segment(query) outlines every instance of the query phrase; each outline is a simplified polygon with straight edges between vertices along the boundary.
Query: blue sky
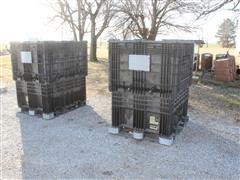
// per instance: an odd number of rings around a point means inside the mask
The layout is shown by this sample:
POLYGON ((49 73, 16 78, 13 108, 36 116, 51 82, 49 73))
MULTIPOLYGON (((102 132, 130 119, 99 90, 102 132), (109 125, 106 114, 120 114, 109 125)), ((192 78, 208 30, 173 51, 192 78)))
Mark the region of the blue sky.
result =
MULTIPOLYGON (((49 23, 49 18, 53 16, 53 12, 50 7, 46 5, 47 1, 45 0, 0 0, 0 42, 16 41, 37 40, 71 40, 72 36, 68 29, 63 27, 59 28, 59 25, 55 23, 49 23)), ((204 40, 209 43, 215 43, 216 41, 215 35, 218 27, 221 22, 226 18, 233 18, 232 12, 224 10, 221 10, 206 19, 199 22, 202 26, 197 32, 191 33, 186 33, 180 32, 162 36, 158 36, 158 39, 164 38, 183 39, 198 39, 203 37, 204 40)), ((101 40, 106 40, 109 38, 105 32, 101 38, 101 40)))

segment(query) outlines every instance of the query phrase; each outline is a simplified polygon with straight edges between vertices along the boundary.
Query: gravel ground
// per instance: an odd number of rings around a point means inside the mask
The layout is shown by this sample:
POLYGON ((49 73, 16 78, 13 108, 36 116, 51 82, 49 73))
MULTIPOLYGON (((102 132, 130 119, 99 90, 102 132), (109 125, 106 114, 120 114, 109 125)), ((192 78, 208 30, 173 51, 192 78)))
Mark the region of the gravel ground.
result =
MULTIPOLYGON (((149 179, 156 178, 185 179, 240 179, 240 144, 239 138, 240 128, 239 124, 235 121, 224 119, 220 116, 207 113, 207 109, 200 110, 195 106, 197 102, 194 98, 190 100, 190 107, 189 111, 190 121, 184 129, 176 138, 176 143, 169 147, 157 144, 149 139, 142 141, 138 141, 134 140, 130 137, 111 135, 107 133, 107 127, 110 122, 111 108, 111 99, 108 95, 103 96, 89 97, 87 105, 65 114, 59 116, 52 120, 47 121, 35 116, 31 117, 25 114, 19 112, 16 102, 15 87, 10 87, 7 93, 2 94, 1 98, 2 104, 1 128, 2 136, 2 179, 25 178, 25 179, 82 178, 97 178, 120 179, 145 178, 149 179)), ((191 90, 197 89, 195 85, 191 90)))

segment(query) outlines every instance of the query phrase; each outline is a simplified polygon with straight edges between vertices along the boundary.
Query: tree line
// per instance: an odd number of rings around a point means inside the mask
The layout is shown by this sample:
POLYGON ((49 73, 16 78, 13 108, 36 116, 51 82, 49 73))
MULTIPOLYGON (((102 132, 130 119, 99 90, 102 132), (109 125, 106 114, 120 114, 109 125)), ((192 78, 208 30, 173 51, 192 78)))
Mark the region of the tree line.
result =
POLYGON ((90 33, 91 40, 90 53, 90 61, 97 61, 97 41, 102 34, 107 28, 111 27, 114 32, 122 35, 122 39, 127 39, 130 37, 134 37, 149 40, 155 40, 158 34, 162 34, 171 31, 181 30, 182 31, 191 31, 191 25, 184 24, 184 21, 176 21, 177 18, 190 15, 194 17, 196 21, 203 18, 216 11, 224 7, 228 7, 233 11, 239 12, 239 8, 240 0, 203 0, 199 1, 189 0, 53 0, 51 6, 55 12, 54 20, 60 20, 61 25, 66 24, 72 32, 75 41, 80 41, 84 39, 86 33, 90 33))

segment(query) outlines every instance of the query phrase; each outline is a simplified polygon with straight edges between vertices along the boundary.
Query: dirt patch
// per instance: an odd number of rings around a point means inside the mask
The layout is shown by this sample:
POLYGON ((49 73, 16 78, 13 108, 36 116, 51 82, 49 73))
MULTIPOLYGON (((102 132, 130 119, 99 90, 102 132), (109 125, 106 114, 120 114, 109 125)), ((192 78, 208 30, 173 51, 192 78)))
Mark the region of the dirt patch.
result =
POLYGON ((10 55, 6 55, 4 56, 0 56, 0 82, 4 85, 9 86, 14 84, 14 81, 12 79, 12 69, 10 55))

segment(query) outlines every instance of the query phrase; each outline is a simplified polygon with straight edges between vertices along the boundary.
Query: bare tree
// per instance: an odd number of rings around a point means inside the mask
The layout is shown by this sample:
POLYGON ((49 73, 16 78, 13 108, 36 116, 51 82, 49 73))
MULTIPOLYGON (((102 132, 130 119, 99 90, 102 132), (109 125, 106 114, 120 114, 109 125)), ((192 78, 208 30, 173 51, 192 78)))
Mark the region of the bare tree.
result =
POLYGON ((97 41, 100 36, 109 25, 109 24, 113 17, 112 8, 113 10, 113 1, 111 0, 85 0, 86 6, 87 4, 86 11, 90 16, 91 28, 91 39, 90 56, 90 60, 93 61, 97 61, 97 41), (99 25, 100 23, 100 27, 99 25))
POLYGON ((206 16, 216 11, 225 7, 228 10, 235 11, 233 12, 239 13, 240 11, 240 0, 203 0, 203 1, 195 7, 199 8, 201 9, 196 11, 198 14, 198 19, 202 17, 206 16))
POLYGON ((75 3, 74 1, 64 0, 57 0, 53 3, 51 3, 52 9, 54 10, 56 14, 52 19, 52 21, 59 19, 61 20, 61 25, 66 24, 68 25, 73 33, 74 39, 76 41, 80 40, 81 41, 83 40, 84 36, 87 31, 87 19, 88 15, 86 11, 84 10, 86 5, 84 0, 75 0, 75 3))
POLYGON ((155 0, 134 0, 130 1, 126 0, 120 0, 120 5, 117 6, 118 15, 119 19, 118 20, 117 27, 125 27, 136 37, 150 40, 154 40, 159 32, 163 31, 167 28, 173 30, 177 28, 183 30, 188 31, 190 27, 186 26, 185 24, 175 23, 173 21, 177 14, 180 14, 184 12, 188 12, 185 1, 167 0, 161 0, 163 1, 155 0))
POLYGON ((197 1, 175 0, 119 0, 119 4, 116 6, 118 15, 118 18, 116 22, 116 26, 118 29, 122 27, 126 28, 125 32, 129 31, 136 37, 149 40, 155 40, 157 35, 160 33, 164 33, 168 31, 180 30, 185 31, 191 31, 192 27, 188 25, 182 23, 182 20, 176 22, 176 18, 189 14, 196 16, 196 19, 199 19, 208 15, 212 13, 229 4, 233 5, 232 9, 237 9, 239 4, 239 0, 205 0, 197 1))
POLYGON ((62 24, 67 24, 73 32, 73 36, 75 41, 79 40, 83 40, 84 36, 88 29, 87 22, 91 23, 90 31, 91 35, 90 58, 91 61, 97 61, 97 41, 98 39, 104 31, 104 30, 108 28, 110 22, 113 17, 113 0, 75 0, 75 4, 74 1, 66 0, 56 0, 56 3, 52 6, 56 13, 53 19, 57 18, 62 20, 62 24))

